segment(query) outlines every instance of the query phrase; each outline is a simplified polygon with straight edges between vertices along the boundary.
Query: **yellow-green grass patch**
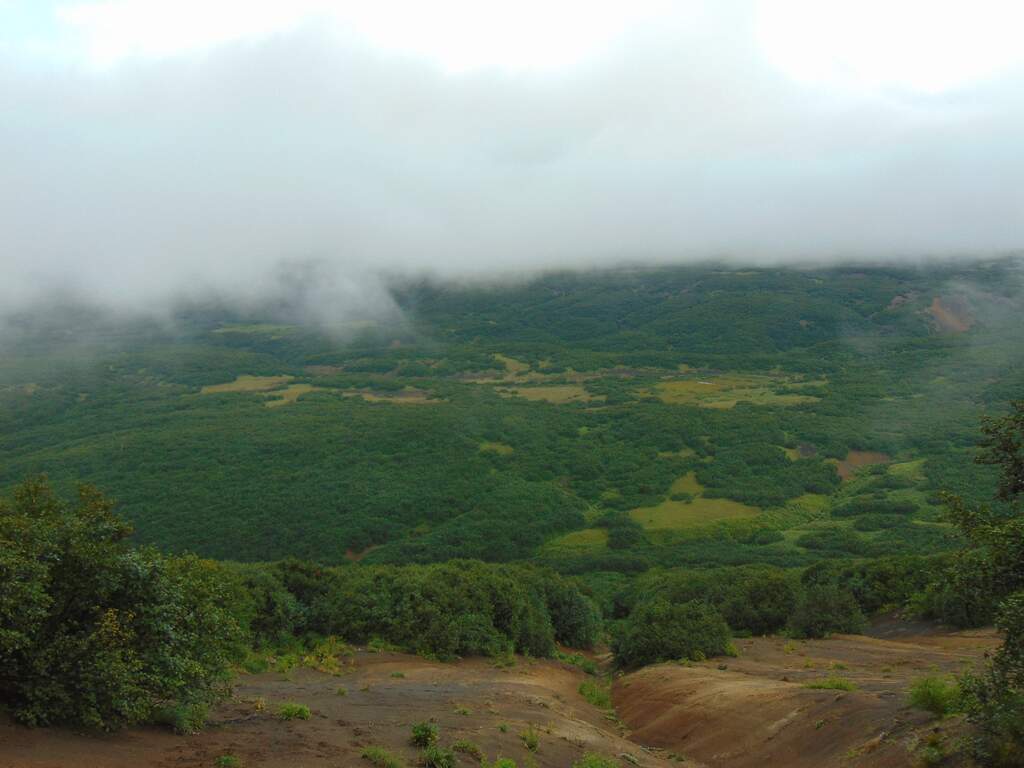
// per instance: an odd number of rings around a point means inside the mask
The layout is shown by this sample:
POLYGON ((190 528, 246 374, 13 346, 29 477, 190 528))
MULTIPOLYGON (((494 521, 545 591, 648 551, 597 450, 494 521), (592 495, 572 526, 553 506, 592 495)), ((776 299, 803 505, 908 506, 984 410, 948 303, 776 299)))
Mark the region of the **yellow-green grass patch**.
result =
POLYGON ((502 364, 509 373, 514 375, 524 373, 530 369, 530 364, 523 362, 502 354, 494 354, 493 356, 496 361, 502 364))
POLYGON ((295 332, 299 329, 295 326, 272 324, 225 324, 213 331, 213 333, 221 334, 230 333, 271 335, 276 338, 295 332))
POLYGON ((658 382, 652 394, 668 404, 695 405, 701 407, 720 409, 731 409, 739 402, 749 402, 766 405, 790 405, 818 401, 817 397, 792 393, 778 394, 773 390, 781 384, 794 385, 801 383, 781 376, 772 376, 757 374, 723 374, 702 376, 697 375, 681 379, 674 379, 658 382))
POLYGON ((888 472, 895 476, 918 482, 924 479, 923 468, 926 459, 918 459, 910 461, 893 464, 889 466, 888 472))
POLYGON ((264 392, 279 389, 294 378, 289 375, 265 376, 240 375, 234 381, 221 384, 203 386, 200 394, 214 394, 240 392, 264 392))
POLYGON ((397 404, 410 404, 414 405, 425 404, 435 404, 441 402, 441 400, 430 399, 427 392, 411 387, 406 387, 400 390, 390 391, 377 391, 365 389, 359 389, 339 390, 343 396, 359 397, 368 402, 385 402, 397 404))
POLYGON ((593 395, 581 386, 573 384, 511 388, 500 388, 496 390, 500 395, 507 397, 517 396, 534 401, 545 401, 557 404, 566 404, 576 402, 589 402, 595 400, 604 400, 603 396, 593 395))
POLYGON ((699 497, 690 502, 667 500, 653 507, 638 508, 630 511, 630 517, 646 529, 681 529, 724 520, 732 520, 755 517, 760 509, 726 499, 710 499, 699 497))
POLYGON ((590 528, 571 532, 551 540, 544 546, 544 550, 553 550, 579 552, 590 552, 607 548, 608 534, 607 528, 590 528))
POLYGON ((480 452, 490 452, 502 455, 509 455, 514 452, 514 448, 511 446, 501 442, 491 441, 487 441, 480 443, 479 448, 480 452))
POLYGON ((670 494, 681 493, 688 493, 692 495, 698 495, 705 489, 697 480, 693 471, 687 473, 673 482, 670 488, 670 494))
POLYGON ((265 403, 265 407, 276 407, 296 402, 301 395, 314 391, 323 391, 323 388, 304 383, 295 383, 283 389, 273 391, 267 394, 268 399, 265 403))
POLYGON ((666 458, 674 457, 687 458, 694 456, 696 453, 692 448, 686 447, 676 451, 662 451, 658 453, 659 457, 666 458))

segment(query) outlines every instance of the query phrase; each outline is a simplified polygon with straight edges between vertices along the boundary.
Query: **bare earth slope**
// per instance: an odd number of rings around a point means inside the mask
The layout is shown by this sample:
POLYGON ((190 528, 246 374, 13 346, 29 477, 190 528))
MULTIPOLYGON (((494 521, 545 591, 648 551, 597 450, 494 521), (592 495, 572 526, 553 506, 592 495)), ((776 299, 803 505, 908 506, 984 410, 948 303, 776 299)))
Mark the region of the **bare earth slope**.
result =
MULTIPOLYGON (((621 737, 617 724, 580 696, 577 689, 586 676, 576 669, 555 662, 519 660, 512 669, 500 670, 485 660, 473 659, 445 665, 409 655, 359 652, 352 670, 338 677, 300 668, 288 674, 270 673, 240 676, 233 701, 217 709, 206 731, 193 736, 177 736, 162 728, 139 728, 108 736, 79 735, 63 729, 30 729, 0 723, 0 767, 5 768, 134 768, 156 766, 164 768, 211 767, 218 756, 229 752, 241 759, 244 767, 296 768, 368 766, 359 756, 366 746, 382 746, 416 766, 418 751, 408 743, 412 723, 436 718, 443 747, 463 738, 478 744, 490 761, 501 755, 527 766, 530 755, 519 734, 532 725, 539 735, 539 746, 532 759, 541 767, 566 768, 588 751, 616 757, 625 754, 646 768, 668 764, 621 737), (298 702, 311 707, 312 719, 284 722, 274 715, 282 702, 298 702), (257 711, 256 700, 265 699, 265 709, 257 711)), ((459 755, 460 766, 477 765, 468 755, 459 755)))
MULTIPOLYGON (((939 729, 942 738, 956 736, 956 720, 938 722, 905 704, 909 681, 926 674, 957 671, 975 662, 998 642, 992 631, 949 632, 893 620, 875 625, 870 636, 839 636, 800 643, 772 637, 736 641, 741 656, 689 665, 660 664, 623 676, 614 684, 614 704, 630 732, 577 693, 585 674, 558 662, 518 660, 510 669, 499 669, 483 658, 443 664, 404 654, 358 652, 344 674, 334 676, 307 669, 239 677, 234 698, 216 710, 203 734, 181 737, 161 728, 137 728, 108 736, 79 734, 65 729, 27 729, 0 720, 0 768, 139 768, 189 768, 213 765, 217 757, 230 752, 248 767, 303 768, 369 766, 360 756, 365 746, 382 746, 413 766, 419 754, 408 742, 411 724, 433 718, 440 726, 442 746, 463 738, 479 745, 489 761, 504 755, 522 766, 568 768, 586 752, 594 752, 645 768, 678 764, 732 768, 767 764, 791 768, 837 766, 910 767, 921 740, 939 729), (838 674, 858 684, 855 692, 807 689, 803 683, 838 674), (311 707, 311 720, 282 721, 275 713, 283 702, 297 702, 311 707), (539 735, 539 749, 531 755, 519 735, 532 725, 539 735)), ((477 765, 469 755, 459 755, 459 766, 477 765)))
POLYGON ((739 658, 713 660, 689 667, 672 664, 653 665, 621 678, 614 686, 614 701, 619 715, 631 730, 633 741, 687 758, 687 764, 731 768, 772 765, 790 768, 833 766, 913 766, 913 754, 924 737, 957 724, 939 724, 927 714, 907 707, 906 692, 911 680, 928 674, 957 672, 976 661, 998 642, 991 631, 943 633, 894 622, 876 628, 877 637, 840 635, 823 640, 793 641, 772 637, 737 641, 739 658), (856 692, 808 689, 803 684, 838 675, 856 684, 856 692))

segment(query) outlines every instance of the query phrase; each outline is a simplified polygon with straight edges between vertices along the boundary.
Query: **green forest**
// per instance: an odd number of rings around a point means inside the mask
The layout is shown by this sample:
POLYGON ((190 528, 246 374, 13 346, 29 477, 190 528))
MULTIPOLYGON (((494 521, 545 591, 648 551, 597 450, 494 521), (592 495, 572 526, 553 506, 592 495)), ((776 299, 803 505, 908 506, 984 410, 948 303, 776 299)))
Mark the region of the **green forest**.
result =
POLYGON ((802 638, 857 631, 877 612, 900 609, 962 627, 997 623, 1007 643, 987 669, 962 681, 968 715, 980 728, 976 749, 994 764, 1013 765, 1021 744, 1021 492, 1024 360, 1019 328, 1023 274, 1011 260, 912 269, 875 266, 796 270, 681 267, 548 275, 508 287, 406 283, 393 288, 402 319, 318 328, 291 323, 287 306, 263 317, 221 305, 183 305, 172 323, 119 318, 78 307, 20 318, 5 337, 0 379, 0 702, 22 723, 66 722, 108 729, 158 719, 182 727, 222 694, 234 670, 261 667, 267 648, 302 659, 332 654, 333 643, 378 643, 433 657, 551 655, 607 642, 619 667, 731 653, 731 637, 779 633, 802 638))

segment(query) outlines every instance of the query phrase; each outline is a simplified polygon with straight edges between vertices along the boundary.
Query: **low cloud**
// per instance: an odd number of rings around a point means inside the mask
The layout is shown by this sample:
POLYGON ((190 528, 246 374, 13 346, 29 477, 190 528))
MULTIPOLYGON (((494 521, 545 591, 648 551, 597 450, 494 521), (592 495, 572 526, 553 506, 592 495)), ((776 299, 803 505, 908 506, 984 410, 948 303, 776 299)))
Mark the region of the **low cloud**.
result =
POLYGON ((316 263, 319 276, 307 293, 311 314, 331 318, 392 313, 385 276, 429 274, 452 279, 540 269, 724 257, 746 262, 797 262, 850 258, 919 258, 930 255, 990 254, 1024 245, 1024 78, 1015 70, 939 93, 832 87, 793 80, 767 63, 758 43, 750 5, 726 2, 719 13, 673 17, 633 28, 602 53, 561 69, 448 71, 427 59, 371 47, 362 39, 306 25, 279 34, 165 58, 128 58, 102 70, 32 60, 10 50, 0 56, 0 260, 0 300, 7 311, 23 309, 55 291, 133 312, 210 295, 255 302, 287 283, 288 263, 316 263))

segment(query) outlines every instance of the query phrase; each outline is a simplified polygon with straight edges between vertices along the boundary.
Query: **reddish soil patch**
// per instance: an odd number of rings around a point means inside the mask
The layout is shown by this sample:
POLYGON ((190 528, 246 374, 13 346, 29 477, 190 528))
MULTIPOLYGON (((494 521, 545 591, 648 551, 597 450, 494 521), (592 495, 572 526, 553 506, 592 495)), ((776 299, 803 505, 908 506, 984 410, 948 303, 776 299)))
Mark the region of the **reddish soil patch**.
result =
MULTIPOLYGON (((588 751, 618 758, 648 768, 669 764, 625 739, 616 723, 578 694, 578 686, 587 677, 577 669, 556 662, 519 660, 511 669, 498 669, 483 658, 443 664, 408 655, 359 652, 351 669, 339 677, 301 668, 288 674, 270 673, 240 676, 233 699, 215 711, 205 732, 183 737, 158 728, 137 728, 111 735, 83 735, 64 729, 29 729, 0 721, 0 766, 7 768, 64 768, 71 765, 92 768, 210 768, 218 756, 229 753, 239 757, 246 768, 354 768, 370 764, 359 757, 365 746, 382 746, 412 766, 418 763, 418 750, 409 744, 411 724, 433 718, 439 726, 442 746, 463 738, 478 744, 490 761, 501 755, 528 766, 531 756, 539 767, 566 768, 588 751), (274 715, 283 702, 305 703, 313 712, 310 720, 283 721, 274 715), (540 735, 537 753, 528 752, 519 734, 532 725, 540 735), (256 708, 259 698, 265 701, 265 709, 256 708)), ((479 764, 467 755, 459 755, 460 767, 479 764)))
POLYGON ((837 472, 842 479, 846 480, 853 476, 854 472, 858 469, 865 466, 889 463, 891 459, 889 455, 881 452, 865 451, 849 451, 845 459, 837 463, 837 472))
POLYGON ((351 562, 359 562, 368 554, 379 547, 379 545, 372 545, 361 551, 357 552, 350 548, 346 550, 344 557, 351 562))
POLYGON ((853 765, 870 768, 905 768, 916 764, 914 753, 924 737, 935 732, 952 741, 962 730, 958 720, 937 721, 928 714, 906 706, 906 692, 912 679, 928 674, 956 672, 975 662, 998 642, 992 632, 948 633, 929 631, 924 637, 911 634, 892 640, 863 636, 837 636, 824 640, 788 643, 781 638, 759 638, 737 641, 740 657, 706 662, 689 667, 669 663, 648 667, 617 681, 613 697, 620 717, 632 729, 631 740, 685 757, 687 765, 738 768, 769 765, 803 768, 853 765), (854 692, 804 688, 804 683, 839 675, 858 685, 854 692))
POLYGON ((929 311, 937 327, 941 331, 957 334, 965 332, 972 327, 974 321, 966 304, 963 300, 952 297, 935 297, 932 302, 929 311))

